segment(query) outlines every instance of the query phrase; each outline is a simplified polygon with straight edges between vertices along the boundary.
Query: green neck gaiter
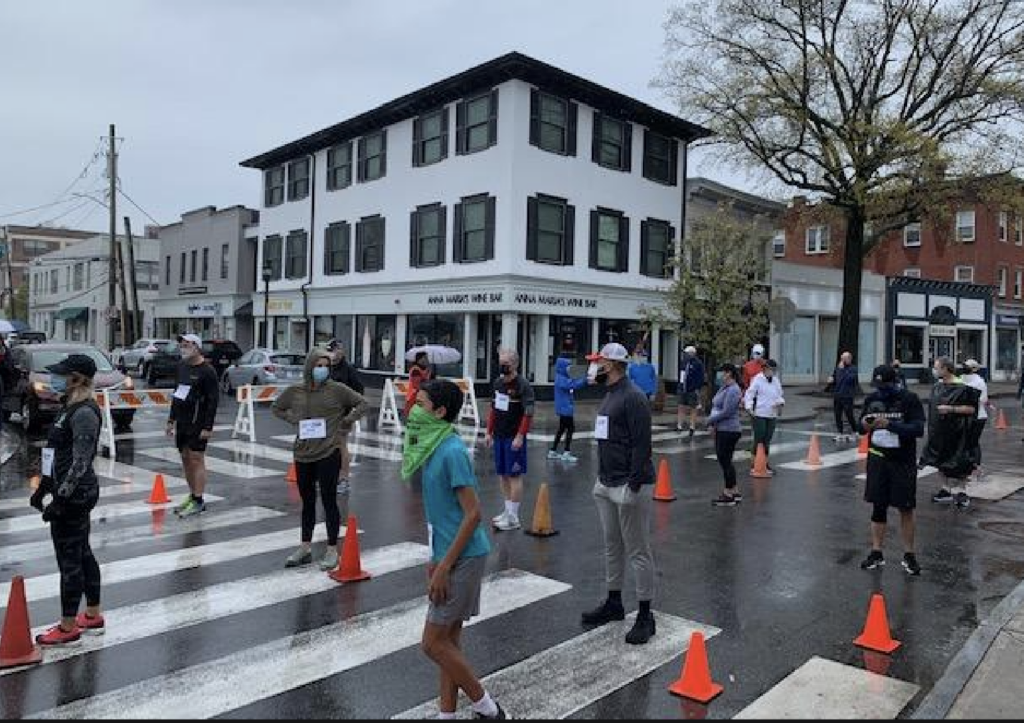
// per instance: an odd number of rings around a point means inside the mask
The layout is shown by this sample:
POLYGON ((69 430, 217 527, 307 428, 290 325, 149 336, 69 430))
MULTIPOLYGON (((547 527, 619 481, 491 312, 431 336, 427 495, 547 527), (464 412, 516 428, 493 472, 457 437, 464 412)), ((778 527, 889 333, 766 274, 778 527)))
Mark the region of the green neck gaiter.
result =
POLYGON ((449 435, 454 433, 454 426, 449 422, 436 418, 417 404, 411 408, 404 433, 403 459, 401 472, 403 479, 408 479, 422 466, 436 449, 449 435))

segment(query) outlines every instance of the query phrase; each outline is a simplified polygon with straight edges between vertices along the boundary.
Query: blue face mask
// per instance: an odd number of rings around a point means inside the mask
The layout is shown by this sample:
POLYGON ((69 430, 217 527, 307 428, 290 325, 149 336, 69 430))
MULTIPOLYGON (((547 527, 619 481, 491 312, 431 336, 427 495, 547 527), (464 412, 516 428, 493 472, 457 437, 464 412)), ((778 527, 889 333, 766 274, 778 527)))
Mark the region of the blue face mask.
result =
POLYGON ((312 371, 312 377, 315 382, 319 384, 325 382, 329 377, 330 373, 330 369, 326 367, 315 367, 312 371))
POLYGON ((51 374, 50 385, 54 392, 61 394, 65 393, 67 390, 68 382, 66 377, 54 375, 51 374))

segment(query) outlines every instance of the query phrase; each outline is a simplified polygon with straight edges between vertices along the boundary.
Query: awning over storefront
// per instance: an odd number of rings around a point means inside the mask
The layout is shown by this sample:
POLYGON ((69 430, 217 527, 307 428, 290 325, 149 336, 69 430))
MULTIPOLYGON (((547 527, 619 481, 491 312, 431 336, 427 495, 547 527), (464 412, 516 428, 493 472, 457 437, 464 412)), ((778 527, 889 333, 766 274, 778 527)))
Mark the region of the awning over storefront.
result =
POLYGON ((70 321, 87 318, 89 309, 86 307, 66 307, 57 311, 54 318, 57 320, 70 321))
POLYGON ((237 308, 235 312, 235 317, 253 317, 253 305, 252 301, 249 301, 237 308))

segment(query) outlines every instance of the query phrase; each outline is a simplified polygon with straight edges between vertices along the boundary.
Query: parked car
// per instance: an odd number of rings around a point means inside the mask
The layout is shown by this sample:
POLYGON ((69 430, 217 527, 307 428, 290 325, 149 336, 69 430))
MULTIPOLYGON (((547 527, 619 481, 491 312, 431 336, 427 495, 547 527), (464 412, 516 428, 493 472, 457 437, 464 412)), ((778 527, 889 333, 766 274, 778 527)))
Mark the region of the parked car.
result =
POLYGON ((291 384, 302 380, 307 355, 289 351, 280 351, 262 348, 256 348, 246 353, 233 365, 228 367, 221 376, 221 385, 224 392, 229 393, 246 384, 261 385, 286 383, 291 384))
POLYGON ((144 338, 139 340, 134 344, 121 352, 119 358, 115 358, 115 365, 125 373, 136 372, 140 378, 148 376, 147 366, 160 343, 173 343, 171 339, 144 338))
MULTIPOLYGON (((60 395, 53 391, 47 367, 59 362, 72 353, 89 355, 95 362, 98 370, 93 382, 97 391, 131 389, 135 386, 130 378, 116 370, 107 356, 100 350, 90 345, 69 343, 51 343, 18 345, 10 349, 10 355, 13 383, 5 388, 0 403, 0 412, 6 420, 14 414, 20 415, 21 424, 26 431, 32 433, 37 432, 54 419, 61 408, 60 395)), ((129 428, 134 417, 134 409, 111 411, 115 427, 120 430, 129 428)))
POLYGON ((175 383, 178 367, 181 362, 180 350, 177 342, 169 341, 164 341, 156 344, 156 351, 152 353, 149 361, 146 366, 146 379, 149 387, 156 387, 161 381, 168 380, 175 383))
POLYGON ((19 332, 11 332, 7 337, 7 344, 10 346, 21 344, 31 344, 46 343, 47 339, 45 332, 39 331, 27 330, 19 332))
POLYGON ((233 363, 243 356, 242 350, 234 341, 215 339, 213 340, 203 340, 201 348, 204 357, 214 368, 218 375, 218 379, 222 379, 224 371, 233 363))

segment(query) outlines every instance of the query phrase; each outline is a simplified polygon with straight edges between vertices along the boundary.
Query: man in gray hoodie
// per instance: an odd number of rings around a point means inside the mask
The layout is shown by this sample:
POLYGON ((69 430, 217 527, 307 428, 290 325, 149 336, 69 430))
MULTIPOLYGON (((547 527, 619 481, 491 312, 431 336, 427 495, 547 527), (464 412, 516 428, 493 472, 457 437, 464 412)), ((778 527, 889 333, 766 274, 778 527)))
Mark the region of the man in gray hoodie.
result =
POLYGON ((286 568, 312 563, 311 545, 316 519, 316 489, 319 482, 328 537, 328 549, 320 564, 321 569, 330 570, 337 567, 339 555, 338 542, 340 523, 337 489, 341 457, 339 440, 365 413, 367 404, 364 398, 345 385, 330 379, 331 356, 323 349, 313 349, 307 357, 303 383, 288 387, 273 404, 272 411, 278 417, 299 427, 294 446, 294 458, 302 502, 301 545, 286 561, 286 568))

